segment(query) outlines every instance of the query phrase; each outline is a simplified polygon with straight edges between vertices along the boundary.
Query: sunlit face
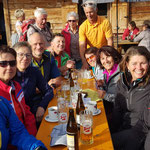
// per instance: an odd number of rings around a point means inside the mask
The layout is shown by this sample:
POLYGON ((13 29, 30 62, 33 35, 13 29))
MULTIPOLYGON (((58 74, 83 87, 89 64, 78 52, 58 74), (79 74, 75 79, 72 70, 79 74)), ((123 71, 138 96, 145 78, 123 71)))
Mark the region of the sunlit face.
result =
POLYGON ((111 56, 107 56, 105 53, 101 52, 100 55, 100 61, 103 67, 109 72, 111 71, 115 63, 113 57, 111 56))
POLYGON ((129 61, 130 62, 126 63, 127 67, 130 72, 132 76, 132 81, 142 78, 147 72, 149 67, 149 64, 147 60, 144 56, 140 55, 134 55, 136 56, 131 56, 129 61))
POLYGON ((96 63, 96 54, 95 56, 92 52, 91 54, 85 54, 85 57, 90 66, 95 67, 96 63))
POLYGON ((93 8, 89 7, 84 7, 84 11, 86 16, 90 23, 91 22, 95 22, 97 19, 97 10, 96 12, 93 8))
POLYGON ((43 37, 38 34, 34 34, 32 35, 31 36, 29 41, 32 49, 32 53, 33 57, 38 58, 42 58, 42 54, 44 53, 45 47, 44 39, 42 38, 43 37))
POLYGON ((47 21, 47 15, 45 14, 41 15, 40 16, 36 18, 36 23, 38 27, 42 29, 46 27, 45 26, 47 21))
MULTIPOLYGON (((0 80, 4 82, 6 84, 8 84, 11 79, 15 76, 16 72, 16 65, 12 66, 8 65, 4 67, 3 68, 0 64, 0 80)), ((0 62, 3 61, 15 61, 16 60, 14 56, 12 54, 8 53, 3 53, 1 54, 0 55, 0 62)))
POLYGON ((65 41, 64 37, 58 36, 56 36, 51 43, 52 47, 52 48, 57 55, 59 55, 64 51, 65 47, 65 41))
POLYGON ((75 28, 77 27, 78 20, 75 20, 77 19, 73 16, 70 16, 68 19, 69 27, 74 29, 75 28))
POLYGON ((28 47, 20 47, 17 51, 17 69, 22 72, 24 72, 29 65, 30 65, 32 57, 32 54, 28 47))

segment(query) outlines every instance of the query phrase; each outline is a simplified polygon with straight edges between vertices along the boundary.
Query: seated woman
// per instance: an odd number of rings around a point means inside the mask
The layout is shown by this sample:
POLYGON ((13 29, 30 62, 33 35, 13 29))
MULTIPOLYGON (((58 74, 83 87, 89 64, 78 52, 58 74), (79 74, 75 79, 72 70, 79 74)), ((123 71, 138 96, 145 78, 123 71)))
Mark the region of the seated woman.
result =
POLYGON ((13 108, 20 121, 24 124, 29 133, 35 136, 37 131, 36 126, 36 124, 34 116, 30 111, 30 108, 26 105, 24 97, 24 94, 21 87, 19 83, 13 80, 14 77, 16 73, 16 54, 15 50, 6 46, 0 46, 0 99, 2 100, 4 99, 9 101, 13 108))
POLYGON ((133 40, 135 36, 136 36, 139 31, 139 28, 136 27, 136 23, 133 21, 132 21, 128 23, 128 28, 126 29, 125 30, 122 37, 122 40, 133 40))
POLYGON ((145 46, 148 50, 150 53, 150 20, 145 20, 143 23, 143 30, 139 35, 134 38, 135 43, 136 42, 139 42, 138 46, 145 46))
POLYGON ((104 80, 103 89, 98 89, 99 97, 104 99, 104 105, 107 117, 108 117, 108 121, 110 121, 112 112, 113 110, 113 106, 115 98, 116 92, 117 92, 116 88, 117 86, 117 82, 120 77, 120 69, 118 64, 119 64, 122 58, 122 56, 120 54, 117 50, 110 46, 104 46, 100 48, 97 55, 97 64, 99 64, 102 69, 104 69, 103 73, 104 75, 104 80))
POLYGON ((48 104, 53 97, 53 91, 48 84, 44 78, 39 70, 35 67, 29 66, 31 62, 32 56, 31 49, 30 45, 26 42, 18 42, 18 43, 14 45, 14 48, 17 53, 17 72, 15 78, 15 80, 19 82, 21 85, 25 96, 26 104, 31 107, 31 112, 35 115, 36 119, 37 122, 41 122, 42 119, 48 104), (36 91, 36 90, 36 86, 40 91, 41 92, 38 97, 36 91))
MULTIPOLYGON (((120 65, 120 68, 122 72, 121 77, 117 84, 117 94, 115 100, 115 104, 113 116, 113 127, 114 127, 113 131, 117 133, 112 134, 112 136, 114 147, 117 150, 123 149, 124 150, 139 150, 143 141, 145 138, 145 132, 143 132, 144 121, 140 122, 141 124, 139 127, 139 122, 144 110, 148 111, 149 112, 147 103, 148 105, 150 98, 150 68, 149 64, 150 60, 150 54, 146 48, 142 46, 137 46, 133 47, 130 47, 127 51, 120 65)), ((148 116, 145 117, 148 119, 148 116)))
POLYGON ((98 50, 96 47, 92 47, 90 48, 89 48, 86 50, 84 55, 86 60, 87 60, 88 64, 92 67, 93 74, 97 83, 99 83, 100 80, 103 80, 104 76, 103 75, 103 69, 101 69, 99 65, 97 65, 96 61, 96 57, 98 50))

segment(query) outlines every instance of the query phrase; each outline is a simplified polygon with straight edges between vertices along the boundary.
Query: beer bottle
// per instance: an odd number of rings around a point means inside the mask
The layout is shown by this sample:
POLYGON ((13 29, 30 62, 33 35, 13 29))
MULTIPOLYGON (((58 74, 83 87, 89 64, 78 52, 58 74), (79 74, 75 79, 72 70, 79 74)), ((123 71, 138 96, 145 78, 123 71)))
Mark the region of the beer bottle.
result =
POLYGON ((80 116, 79 115, 80 111, 85 110, 85 108, 82 98, 82 94, 80 93, 78 93, 78 98, 76 108, 76 120, 78 128, 79 130, 80 128, 80 116))
POLYGON ((69 111, 69 119, 67 125, 67 146, 68 150, 79 150, 78 137, 78 131, 76 122, 74 116, 74 111, 75 110, 71 109, 69 111))
POLYGON ((71 73, 72 73, 73 70, 71 69, 69 69, 69 75, 70 83, 70 87, 71 89, 74 88, 74 84, 71 73))

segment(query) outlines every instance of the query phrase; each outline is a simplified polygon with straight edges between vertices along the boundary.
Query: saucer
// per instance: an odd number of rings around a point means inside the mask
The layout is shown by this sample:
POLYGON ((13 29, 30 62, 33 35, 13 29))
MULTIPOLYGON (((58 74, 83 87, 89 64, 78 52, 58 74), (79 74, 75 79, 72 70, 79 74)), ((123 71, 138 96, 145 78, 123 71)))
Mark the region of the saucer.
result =
POLYGON ((51 122, 58 122, 58 119, 53 119, 48 117, 50 116, 48 114, 45 118, 46 121, 51 122))
POLYGON ((97 115, 101 113, 101 110, 99 109, 97 109, 97 111, 93 113, 93 116, 97 115))

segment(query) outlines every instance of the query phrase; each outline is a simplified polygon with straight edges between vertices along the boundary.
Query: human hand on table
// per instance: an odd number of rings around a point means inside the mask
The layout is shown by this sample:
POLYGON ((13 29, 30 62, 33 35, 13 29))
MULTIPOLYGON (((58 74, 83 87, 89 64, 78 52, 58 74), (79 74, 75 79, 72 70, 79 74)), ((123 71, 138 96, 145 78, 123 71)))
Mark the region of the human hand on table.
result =
POLYGON ((102 98, 103 99, 106 93, 106 91, 104 90, 98 90, 99 99, 100 98, 102 98))
POLYGON ((43 107, 39 107, 37 108, 36 117, 36 121, 38 122, 42 121, 43 116, 45 112, 44 108, 43 107))

